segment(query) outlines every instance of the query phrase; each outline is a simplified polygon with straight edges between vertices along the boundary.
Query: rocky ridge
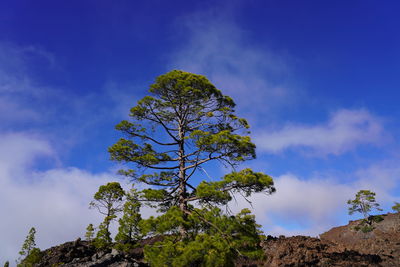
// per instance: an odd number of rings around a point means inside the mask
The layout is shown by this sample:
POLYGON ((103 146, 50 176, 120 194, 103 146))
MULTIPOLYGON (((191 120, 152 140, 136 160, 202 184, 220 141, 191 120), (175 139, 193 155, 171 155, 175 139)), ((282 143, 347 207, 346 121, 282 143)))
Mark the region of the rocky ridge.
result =
MULTIPOLYGON (((352 221, 347 225, 334 228, 320 235, 320 238, 315 238, 303 236, 283 237, 278 238, 270 236, 263 242, 262 246, 265 252, 265 259, 261 261, 254 261, 238 260, 236 266, 248 267, 252 266, 268 266, 272 267, 283 266, 378 266, 386 267, 393 266, 400 266, 400 213, 393 214, 389 213, 384 215, 382 221, 373 223, 374 230, 366 233, 356 230, 361 221, 352 221)), ((107 251, 98 252, 86 241, 78 240, 47 249, 43 253, 44 255, 40 263, 35 266, 52 266, 98 267, 107 266, 122 266, 129 267, 148 266, 143 260, 143 247, 147 244, 151 244, 157 241, 158 237, 149 239, 143 240, 139 247, 126 253, 111 249, 107 251)))
POLYGON ((345 226, 335 227, 319 236, 322 241, 330 241, 352 250, 365 254, 379 255, 382 260, 382 266, 400 266, 400 213, 390 213, 382 215, 383 220, 371 225, 375 228, 371 231, 366 233, 354 230, 359 226, 361 220, 354 221, 350 221, 348 225, 345 226))

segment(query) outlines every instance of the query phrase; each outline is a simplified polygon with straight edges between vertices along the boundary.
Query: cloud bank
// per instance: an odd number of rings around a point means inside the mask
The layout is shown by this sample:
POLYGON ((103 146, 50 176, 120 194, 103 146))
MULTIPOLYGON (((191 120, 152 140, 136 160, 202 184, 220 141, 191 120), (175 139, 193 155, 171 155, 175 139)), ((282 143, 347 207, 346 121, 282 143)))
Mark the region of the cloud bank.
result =
POLYGON ((88 204, 100 185, 112 180, 110 173, 95 174, 74 168, 54 168, 39 172, 34 166, 39 161, 54 156, 54 152, 48 142, 36 136, 17 133, 9 133, 0 135, 0 193, 0 212, 2 216, 0 223, 1 246, 0 255, 1 260, 8 260, 13 263, 30 228, 35 226, 37 231, 37 243, 39 247, 46 248, 84 235, 85 228, 90 223, 98 224, 101 220, 100 216, 94 211, 88 210, 88 204))
MULTIPOLYGON (((266 234, 279 235, 297 235, 301 234, 315 236, 324 232, 337 225, 346 224, 348 220, 360 218, 355 215, 350 217, 347 213, 347 199, 353 199, 357 191, 364 189, 375 191, 377 201, 386 212, 390 211, 394 201, 400 201, 400 195, 395 195, 398 188, 398 177, 400 177, 400 158, 394 160, 379 162, 368 167, 357 170, 350 174, 341 174, 349 178, 349 182, 340 182, 341 178, 336 175, 327 176, 303 177, 291 173, 278 176, 274 180, 277 190, 276 194, 268 195, 258 193, 252 195, 249 199, 252 203, 252 211, 256 216, 257 222, 261 224, 266 234)), ((230 204, 232 209, 236 212, 250 205, 243 198, 237 196, 237 201, 230 204)))

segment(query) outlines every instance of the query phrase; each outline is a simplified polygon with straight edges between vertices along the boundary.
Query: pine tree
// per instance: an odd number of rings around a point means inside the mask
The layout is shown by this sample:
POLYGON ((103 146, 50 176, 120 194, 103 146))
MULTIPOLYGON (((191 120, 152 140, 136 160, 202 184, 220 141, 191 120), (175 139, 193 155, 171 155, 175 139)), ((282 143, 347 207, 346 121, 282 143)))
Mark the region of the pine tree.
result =
POLYGON ((42 257, 42 253, 39 248, 36 248, 36 244, 35 240, 36 228, 32 227, 29 232, 24 242, 20 252, 19 251, 20 257, 17 266, 20 267, 30 267, 34 264, 38 262, 39 262, 42 257))
POLYGON ((21 257, 25 257, 30 254, 31 250, 36 247, 35 239, 36 229, 33 227, 32 227, 29 232, 23 244, 20 252, 19 253, 21 257))
MULTIPOLYGON (((158 242, 153 246, 146 246, 144 251, 145 259, 149 262, 151 266, 204 266, 217 267, 234 266, 235 259, 239 256, 254 259, 261 259, 263 256, 263 250, 259 245, 261 241, 261 237, 259 227, 255 222, 254 216, 250 214, 249 210, 245 209, 235 216, 229 216, 222 213, 221 209, 217 208, 210 209, 195 209, 199 216, 193 214, 188 217, 187 225, 190 225, 191 230, 188 238, 178 240, 176 235, 172 234, 164 236, 163 242, 158 242)), ((182 218, 178 208, 171 208, 168 212, 156 218, 150 218, 146 225, 160 233, 172 228, 171 225, 176 225, 182 218)))
POLYGON ((376 203, 375 197, 375 193, 369 190, 360 190, 356 195, 356 196, 354 200, 349 200, 346 202, 350 205, 349 210, 349 214, 351 215, 356 212, 359 212, 363 214, 364 218, 364 219, 368 219, 369 215, 369 213, 372 209, 381 210, 378 203, 376 203))
POLYGON ((104 185, 100 186, 98 191, 94 194, 94 200, 90 204, 90 208, 97 208, 101 214, 105 215, 104 226, 108 232, 109 226, 112 220, 116 218, 116 214, 122 210, 123 196, 124 198, 125 193, 121 186, 118 182, 111 182, 104 185))
POLYGON ((229 97, 224 95, 203 76, 176 70, 159 76, 149 90, 151 96, 147 96, 140 100, 137 105, 130 110, 130 120, 124 120, 115 127, 126 136, 109 148, 112 160, 130 165, 134 168, 123 169, 120 173, 132 178, 137 183, 149 186, 140 192, 140 200, 146 205, 157 207, 162 216, 141 221, 142 231, 148 235, 163 234, 165 240, 146 249, 145 256, 152 266, 167 266, 157 259, 163 256, 171 261, 185 256, 187 265, 209 262, 213 259, 226 262, 246 253, 246 249, 236 240, 250 239, 248 247, 258 247, 259 238, 252 235, 258 228, 254 220, 250 220, 248 227, 251 231, 247 234, 238 234, 241 230, 240 218, 224 215, 218 207, 227 204, 236 193, 248 197, 255 192, 273 193, 275 190, 272 177, 260 172, 254 172, 250 169, 236 170, 240 163, 255 158, 255 147, 249 136, 249 126, 246 120, 235 116, 235 102, 229 97), (211 181, 197 182, 203 178, 205 167, 218 163, 231 168, 232 172, 219 179, 214 176, 211 181), (190 248, 201 248, 209 252, 198 258, 191 258, 190 248), (226 256, 207 258, 212 251, 226 256))
POLYGON ((89 224, 87 228, 86 227, 87 233, 86 231, 85 237, 87 241, 92 241, 94 236, 94 232, 95 230, 93 226, 93 224, 89 224))
POLYGON ((125 244, 131 244, 141 239, 142 237, 140 230, 139 225, 142 219, 140 214, 140 210, 141 204, 138 199, 138 194, 137 190, 133 188, 126 196, 126 201, 124 205, 123 214, 122 218, 119 221, 119 228, 118 233, 115 238, 116 241, 125 244))
POLYGON ((99 250, 103 250, 109 248, 112 242, 111 234, 108 229, 108 227, 110 223, 111 220, 115 218, 111 217, 106 217, 102 223, 100 224, 98 229, 99 229, 93 241, 94 246, 99 250))

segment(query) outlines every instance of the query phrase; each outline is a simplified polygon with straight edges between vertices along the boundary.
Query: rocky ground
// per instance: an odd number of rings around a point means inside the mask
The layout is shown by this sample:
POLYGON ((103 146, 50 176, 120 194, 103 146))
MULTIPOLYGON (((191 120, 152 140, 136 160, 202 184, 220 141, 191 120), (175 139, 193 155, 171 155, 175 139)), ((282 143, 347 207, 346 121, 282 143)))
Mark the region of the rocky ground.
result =
MULTIPOLYGON (((262 243, 265 253, 265 259, 257 262, 241 260, 237 262, 237 266, 247 267, 264 266, 336 266, 400 266, 400 213, 392 214, 383 215, 383 221, 373 223, 374 230, 366 233, 355 230, 361 221, 352 221, 347 225, 334 228, 320 235, 320 239, 302 236, 274 238, 270 236, 262 243)), ((45 250, 44 256, 38 266, 65 266, 88 267, 117 266, 147 266, 143 261, 143 252, 141 248, 133 250, 128 253, 121 253, 114 249, 103 252, 96 252, 88 242, 79 239, 74 242, 70 242, 45 250)), ((156 238, 144 240, 142 246, 155 242, 156 238)))
POLYGON ((349 249, 365 254, 379 255, 382 260, 382 266, 400 266, 400 213, 390 213, 383 215, 383 221, 371 224, 375 228, 372 232, 365 233, 353 230, 360 224, 360 220, 356 221, 352 221, 347 225, 333 228, 327 232, 320 235, 321 240, 326 241, 330 241, 343 246, 349 249))
POLYGON ((302 236, 294 236, 296 237, 280 238, 273 238, 266 241, 263 245, 265 251, 266 259, 262 262, 257 263, 257 266, 269 266, 273 267, 284 266, 380 266, 381 259, 378 255, 364 254, 357 251, 350 250, 340 245, 327 241, 321 241, 320 239, 302 236))

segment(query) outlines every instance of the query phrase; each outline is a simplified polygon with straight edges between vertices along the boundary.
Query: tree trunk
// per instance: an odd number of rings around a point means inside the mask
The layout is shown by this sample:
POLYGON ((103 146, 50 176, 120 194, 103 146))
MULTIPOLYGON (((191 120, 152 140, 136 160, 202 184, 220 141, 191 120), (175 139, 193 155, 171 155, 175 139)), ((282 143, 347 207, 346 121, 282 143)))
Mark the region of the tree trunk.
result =
MULTIPOLYGON (((181 124, 179 127, 179 191, 178 189, 179 195, 179 207, 183 214, 183 217, 186 222, 187 218, 187 214, 188 206, 187 208, 186 189, 186 183, 185 162, 186 160, 184 156, 185 155, 184 142, 184 135, 181 124)), ((185 238, 187 235, 187 231, 183 225, 181 225, 179 230, 182 237, 185 238)))

